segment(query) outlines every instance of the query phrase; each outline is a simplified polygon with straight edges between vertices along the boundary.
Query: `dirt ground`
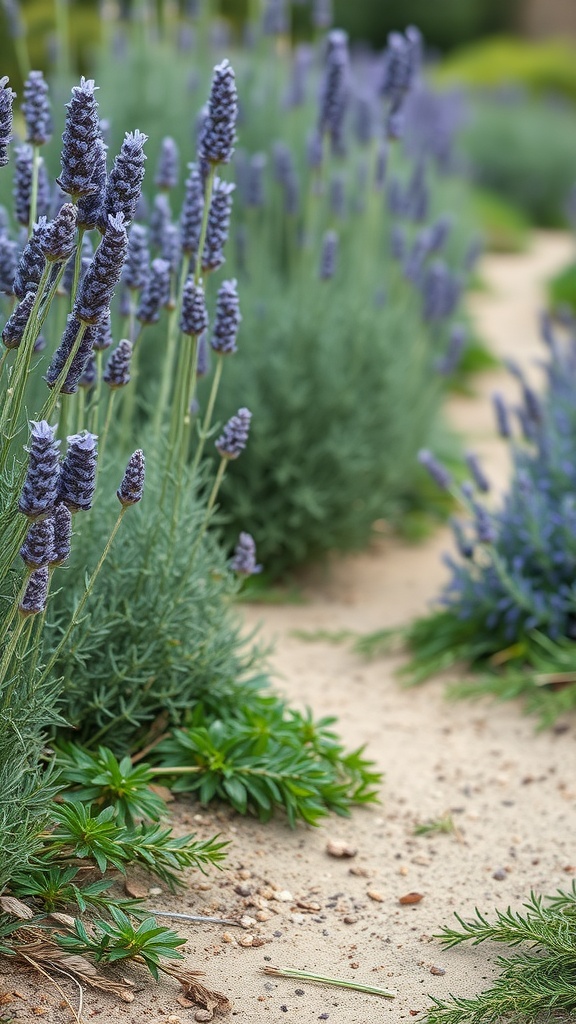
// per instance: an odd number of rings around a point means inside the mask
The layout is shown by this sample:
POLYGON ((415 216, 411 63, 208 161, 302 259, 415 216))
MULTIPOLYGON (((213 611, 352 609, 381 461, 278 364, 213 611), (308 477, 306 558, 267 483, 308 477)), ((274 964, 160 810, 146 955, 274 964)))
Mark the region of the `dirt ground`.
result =
MULTIPOLYGON (((295 630, 369 630, 403 623, 426 610, 444 580, 441 553, 451 547, 448 531, 441 531, 418 547, 385 540, 359 556, 338 560, 304 580, 305 605, 243 606, 247 628, 260 624, 262 637, 275 643, 272 665, 280 689, 298 706, 310 705, 316 715, 337 714, 340 733, 350 747, 363 745, 385 775, 380 806, 354 811, 350 819, 329 818, 320 829, 300 827, 291 832, 281 821, 264 826, 226 811, 198 813, 198 806, 181 800, 173 806, 175 827, 204 837, 219 832, 232 843, 226 869, 207 878, 192 874, 189 887, 176 897, 160 890, 150 897, 150 909, 250 918, 245 929, 203 925, 177 926, 189 938, 186 950, 190 966, 204 970, 206 984, 225 993, 234 1003, 230 1018, 248 1022, 328 1021, 335 1024, 409 1020, 427 1008, 429 995, 473 994, 493 975, 494 948, 443 950, 433 936, 458 911, 464 915, 522 902, 531 889, 547 892, 570 885, 576 872, 574 799, 576 794, 574 719, 541 734, 514 703, 447 703, 441 679, 409 691, 401 689, 394 675, 400 659, 387 656, 366 664, 345 645, 304 641, 295 630), (262 975, 266 963, 330 974, 396 990, 395 1000, 262 975), (415 837, 415 824, 451 813, 459 834, 415 837), (344 840, 358 851, 353 859, 334 859, 325 851, 329 840, 344 840), (399 899, 412 891, 423 896, 418 903, 402 904, 399 899)), ((512 356, 537 377, 536 361, 542 354, 536 323, 543 281, 570 257, 571 242, 565 235, 540 234, 524 256, 487 256, 481 269, 486 288, 470 301, 479 332, 499 357, 512 356)), ((182 1024, 196 1019, 196 1009, 178 1004, 178 986, 166 980, 159 986, 137 979, 134 1002, 126 1004, 87 990, 81 1019, 132 1024, 182 1024)), ((482 457, 498 487, 506 482, 506 447, 495 435, 489 397, 494 388, 514 394, 506 374, 498 370, 476 381, 476 396, 451 400, 449 418, 482 457)), ((50 984, 42 976, 0 972, 0 991, 7 995, 0 1018, 59 1024, 74 1019, 50 984)), ((65 979, 58 980, 75 1006, 78 991, 65 979)))

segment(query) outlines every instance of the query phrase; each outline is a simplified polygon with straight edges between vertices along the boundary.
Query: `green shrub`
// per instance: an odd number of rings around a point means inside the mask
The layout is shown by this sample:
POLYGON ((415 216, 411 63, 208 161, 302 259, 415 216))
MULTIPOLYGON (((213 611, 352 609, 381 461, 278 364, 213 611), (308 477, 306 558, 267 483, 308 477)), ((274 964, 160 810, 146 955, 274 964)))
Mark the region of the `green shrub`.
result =
POLYGON ((561 311, 567 309, 576 314, 576 262, 568 265, 556 275, 552 279, 549 283, 548 288, 549 301, 553 310, 561 311))
POLYGON ((473 195, 473 207, 479 222, 481 226, 487 249, 492 252, 509 253, 516 253, 524 251, 527 245, 530 225, 527 217, 520 207, 514 205, 496 194, 485 189, 475 188, 473 195))
POLYGON ((476 42, 454 52, 442 62, 437 73, 440 81, 463 84, 474 87, 521 86, 540 97, 555 94, 576 102, 576 48, 572 45, 561 41, 533 42, 512 37, 503 37, 476 42))
POLYGON ((462 132, 461 145, 470 162, 473 176, 482 187, 495 193, 509 204, 520 209, 534 224, 546 227, 562 227, 566 221, 565 207, 575 177, 576 159, 576 112, 569 106, 551 101, 529 99, 523 94, 477 97, 471 100, 471 114, 469 122, 462 132))

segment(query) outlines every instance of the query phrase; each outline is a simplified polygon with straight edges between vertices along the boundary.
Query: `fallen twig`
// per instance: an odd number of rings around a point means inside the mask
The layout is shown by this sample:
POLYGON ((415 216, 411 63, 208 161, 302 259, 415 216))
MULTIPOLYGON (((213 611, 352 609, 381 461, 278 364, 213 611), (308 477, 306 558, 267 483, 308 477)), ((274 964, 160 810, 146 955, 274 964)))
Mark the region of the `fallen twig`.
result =
POLYGON ((151 909, 149 913, 154 916, 167 917, 181 920, 185 920, 197 923, 210 923, 229 926, 244 927, 238 920, 226 919, 208 916, 196 915, 191 915, 179 912, 163 911, 151 909))
POLYGON ((397 994, 392 991, 348 980, 341 979, 337 979, 295 969, 276 967, 267 965, 260 969, 264 973, 269 975, 310 981, 322 984, 352 989, 358 991, 370 994, 378 995, 387 998, 395 998, 397 994))

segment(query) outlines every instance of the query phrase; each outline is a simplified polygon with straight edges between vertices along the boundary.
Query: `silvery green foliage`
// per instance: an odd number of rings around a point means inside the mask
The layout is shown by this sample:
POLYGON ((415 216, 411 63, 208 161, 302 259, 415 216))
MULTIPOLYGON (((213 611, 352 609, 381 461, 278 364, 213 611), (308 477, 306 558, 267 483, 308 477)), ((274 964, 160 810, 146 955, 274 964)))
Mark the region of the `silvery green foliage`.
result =
POLYGON ((235 415, 231 417, 225 425, 221 435, 215 440, 215 446, 221 457, 230 460, 236 459, 244 450, 247 444, 252 414, 247 408, 241 408, 235 415))
POLYGON ((104 382, 112 389, 117 389, 126 386, 130 380, 130 370, 133 348, 131 342, 127 339, 121 339, 116 348, 109 356, 103 376, 104 382))
POLYGON ((44 79, 42 71, 31 70, 24 84, 24 100, 22 108, 26 123, 26 141, 35 146, 39 146, 48 142, 52 134, 52 124, 48 94, 48 85, 44 79))
POLYGON ((97 466, 97 436, 87 431, 78 434, 69 436, 67 440, 67 451, 61 467, 58 500, 72 512, 89 511, 93 503, 96 484, 97 466))
POLYGON ((7 148, 12 138, 13 112, 13 101, 16 95, 9 86, 9 80, 7 76, 3 76, 0 80, 0 167, 5 166, 8 162, 7 148))
POLYGON ((30 443, 28 449, 28 461, 27 472, 18 505, 19 511, 31 519, 37 519, 53 512, 58 500, 60 468, 60 441, 55 439, 56 428, 52 427, 45 421, 32 422, 30 443))

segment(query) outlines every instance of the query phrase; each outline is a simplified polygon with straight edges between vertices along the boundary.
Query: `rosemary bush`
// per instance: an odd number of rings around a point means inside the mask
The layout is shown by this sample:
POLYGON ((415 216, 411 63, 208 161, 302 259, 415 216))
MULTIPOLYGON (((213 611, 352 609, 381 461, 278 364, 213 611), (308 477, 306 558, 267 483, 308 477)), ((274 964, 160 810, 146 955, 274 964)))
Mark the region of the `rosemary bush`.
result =
MULTIPOLYGON (((455 693, 494 693, 502 697, 524 696, 529 709, 538 712, 545 724, 575 705, 574 643, 576 636, 576 594, 575 590, 576 540, 574 456, 576 357, 574 322, 567 327, 556 326, 544 315, 541 330, 548 349, 545 365, 547 387, 541 396, 535 393, 516 364, 509 367, 519 382, 521 403, 510 410, 498 394, 494 399, 500 433, 511 441, 513 470, 509 489, 500 505, 486 504, 482 494, 490 487, 473 455, 468 461, 473 478, 457 489, 446 470, 427 452, 421 456, 439 486, 449 489, 463 505, 467 517, 453 521, 458 554, 447 559, 452 574, 440 599, 441 609, 415 622, 402 633, 413 657, 405 672, 416 681, 456 663, 465 662, 484 673, 454 688, 455 693)), ((392 639, 389 634, 364 638, 359 647, 367 652, 392 639)))
MULTIPOLYGON (((462 115, 457 97, 435 95, 420 81, 405 106, 405 140, 384 142, 389 103, 377 95, 382 76, 380 59, 361 61, 346 73, 345 115, 337 154, 332 152, 328 129, 318 149, 319 97, 327 73, 326 41, 312 51, 284 52, 281 40, 273 62, 269 58, 272 42, 266 37, 234 57, 243 103, 239 142, 233 161, 236 187, 225 273, 239 283, 242 317, 238 343, 241 357, 225 360, 214 416, 221 421, 235 396, 242 394, 254 414, 250 446, 221 489, 222 523, 229 548, 241 528, 254 535, 267 579, 331 550, 359 548, 369 540, 373 522, 384 517, 397 524, 429 506, 430 490, 414 456, 436 431, 442 395, 454 377, 477 358, 478 351, 468 338, 452 343, 463 316, 459 300, 474 254, 473 216, 466 183, 457 176, 456 136, 462 115), (453 291, 444 313, 427 311, 436 270, 453 291), (333 244, 333 265, 327 273, 322 254, 333 244), (457 208, 459 217, 442 216, 457 208)), ((162 82, 176 83, 193 55, 200 68, 211 46, 199 25, 194 49, 181 52, 168 41, 135 40, 128 25, 123 36, 123 61, 113 63, 102 54, 99 66, 120 105, 142 107, 142 127, 152 135, 159 119, 184 153, 193 119, 185 123, 159 102, 162 82), (146 66, 146 96, 132 97, 127 83, 146 66)), ((147 398, 153 404, 159 357, 157 348, 141 355, 147 398)), ((196 76, 187 76, 191 106, 200 111, 202 100, 196 76)), ((171 217, 176 220, 182 191, 181 179, 170 195, 171 217)), ((149 192, 150 218, 155 219, 163 203, 149 192)), ((211 382, 200 381, 199 396, 207 401, 211 382)))

